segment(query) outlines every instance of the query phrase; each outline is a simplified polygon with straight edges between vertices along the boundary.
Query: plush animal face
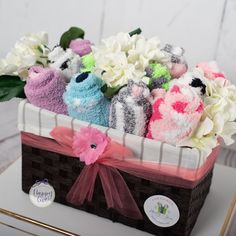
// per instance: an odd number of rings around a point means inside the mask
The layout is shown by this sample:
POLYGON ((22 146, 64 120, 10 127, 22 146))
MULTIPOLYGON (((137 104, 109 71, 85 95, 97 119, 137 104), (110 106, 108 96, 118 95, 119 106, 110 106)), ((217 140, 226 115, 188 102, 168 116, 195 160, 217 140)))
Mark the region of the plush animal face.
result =
POLYGON ((179 79, 173 80, 172 81, 172 85, 176 84, 180 84, 188 86, 188 85, 192 87, 198 95, 204 95, 206 91, 206 86, 204 81, 205 81, 203 72, 197 69, 196 69, 192 71, 194 72, 189 72, 182 75, 179 79))
POLYGON ((142 81, 136 82, 132 80, 131 79, 128 83, 128 93, 132 96, 136 98, 138 97, 142 97, 145 98, 149 96, 150 92, 148 88, 147 89, 147 85, 143 82, 142 81))
POLYGON ((59 46, 57 46, 49 53, 48 57, 50 61, 50 67, 53 68, 60 70, 61 70, 66 79, 67 82, 69 82, 72 76, 77 73, 79 72, 81 64, 80 56, 74 53, 71 49, 67 49, 65 50, 59 46))
POLYGON ((120 102, 133 103, 143 100, 147 100, 149 98, 150 94, 150 92, 146 84, 143 82, 142 81, 136 82, 132 80, 129 80, 127 86, 123 88, 119 91, 118 98, 118 99, 120 102))

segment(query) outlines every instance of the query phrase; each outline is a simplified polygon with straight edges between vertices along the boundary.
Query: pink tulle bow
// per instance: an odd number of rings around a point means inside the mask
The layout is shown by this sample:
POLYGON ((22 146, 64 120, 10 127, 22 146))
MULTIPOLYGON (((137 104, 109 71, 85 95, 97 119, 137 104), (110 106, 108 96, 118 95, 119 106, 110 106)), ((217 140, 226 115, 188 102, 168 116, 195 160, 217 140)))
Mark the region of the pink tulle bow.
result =
MULTIPOLYGON (((112 141, 110 141, 103 153, 96 161, 96 162, 90 165, 86 165, 75 182, 67 196, 67 200, 74 204, 81 204, 86 200, 92 200, 95 184, 95 180, 97 175, 100 177, 108 208, 114 208, 120 213, 128 217, 141 220, 142 216, 139 209, 124 180, 119 171, 125 172, 138 178, 140 178, 166 185, 192 189, 199 183, 214 165, 219 149, 218 145, 207 158, 206 162, 199 169, 190 169, 183 167, 176 166, 163 163, 159 163, 142 161, 134 157, 132 152, 120 144, 112 141)), ((28 133, 24 132, 21 132, 22 143, 29 146, 54 152, 73 157, 77 157, 73 151, 72 146, 74 136, 74 132, 70 129, 63 127, 55 127, 51 133, 51 135, 55 140, 28 133)))
MULTIPOLYGON (((125 157, 131 157, 133 153, 126 148, 119 144, 115 142, 110 142, 106 144, 106 148, 102 154, 94 161, 89 165, 85 165, 85 166, 76 180, 66 197, 67 201, 75 205, 79 205, 84 204, 85 200, 92 201, 96 178, 99 176, 101 181, 104 193, 108 208, 112 208, 116 210, 123 215, 135 219, 142 219, 142 215, 127 185, 122 176, 116 168, 112 167, 112 162, 116 162, 116 161, 125 157)), ((74 148, 75 152, 71 146, 77 144, 79 133, 75 134, 71 129, 63 127, 56 127, 51 131, 50 135, 67 150, 67 154, 70 148, 71 156, 78 156, 79 152, 78 149, 74 148)), ((96 140, 100 140, 99 139, 96 129, 92 135, 90 135, 88 130, 81 130, 87 132, 86 135, 91 137, 96 140), (97 134, 94 136, 93 134, 97 134)), ((85 150, 88 144, 84 142, 82 146, 77 146, 84 150, 85 150)), ((92 157, 93 161, 95 159, 92 157)))

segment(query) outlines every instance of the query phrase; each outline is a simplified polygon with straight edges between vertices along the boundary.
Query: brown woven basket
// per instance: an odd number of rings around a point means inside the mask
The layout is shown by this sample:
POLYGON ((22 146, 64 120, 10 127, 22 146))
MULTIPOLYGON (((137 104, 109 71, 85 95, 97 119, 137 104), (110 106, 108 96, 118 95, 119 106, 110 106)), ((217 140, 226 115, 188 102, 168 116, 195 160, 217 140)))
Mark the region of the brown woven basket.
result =
POLYGON ((127 184, 139 208, 143 215, 143 220, 134 220, 121 215, 112 209, 107 209, 106 201, 104 195, 101 183, 99 178, 97 178, 92 202, 88 202, 79 207, 72 205, 65 200, 66 196, 84 166, 84 165, 79 159, 40 149, 31 147, 24 144, 22 146, 22 188, 24 192, 28 193, 32 185, 38 180, 48 179, 49 183, 54 187, 56 195, 55 201, 75 208, 89 212, 96 215, 110 219, 114 222, 119 222, 132 227, 160 236, 186 236, 190 234, 210 188, 213 169, 206 176, 194 189, 188 189, 165 185, 132 176, 126 173, 120 172, 127 184), (143 210, 143 205, 146 199, 157 194, 164 195, 174 200, 180 211, 180 217, 177 223, 173 226, 166 228, 159 227, 150 222, 143 210))

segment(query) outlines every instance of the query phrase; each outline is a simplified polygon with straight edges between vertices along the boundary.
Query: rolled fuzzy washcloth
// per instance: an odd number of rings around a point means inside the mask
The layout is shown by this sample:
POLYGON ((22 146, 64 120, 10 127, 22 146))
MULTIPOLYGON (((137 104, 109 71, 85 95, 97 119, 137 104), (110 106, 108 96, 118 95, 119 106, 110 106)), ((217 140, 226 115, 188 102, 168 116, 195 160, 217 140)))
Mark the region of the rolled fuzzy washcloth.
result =
POLYGON ((67 105, 68 112, 70 116, 81 120, 104 126, 108 126, 110 103, 108 99, 104 97, 103 93, 101 92, 101 88, 103 84, 102 80, 98 78, 98 77, 91 73, 86 72, 79 74, 75 74, 72 78, 70 82, 67 86, 66 91, 64 94, 64 100, 67 105))
POLYGON ((150 78, 149 87, 151 89, 162 88, 166 90, 170 89, 169 88, 169 84, 171 77, 169 70, 167 67, 158 63, 151 63, 153 64, 149 64, 149 66, 145 69, 146 73, 146 76, 150 78))
POLYGON ((160 89, 160 95, 153 105, 153 113, 149 123, 148 132, 147 137, 174 145, 181 145, 181 142, 185 140, 190 137, 197 126, 203 112, 203 103, 201 98, 191 86, 179 84, 180 85, 174 84, 167 93, 163 93, 163 89, 160 89))
POLYGON ((148 88, 145 83, 141 81, 139 82, 134 82, 133 80, 129 80, 127 86, 121 89, 117 96, 113 97, 110 111, 109 124, 110 127, 124 131, 124 132, 134 134, 140 136, 145 136, 147 131, 147 127, 152 110, 151 103, 149 102, 150 92, 148 88))
POLYGON ((47 110, 55 112, 61 114, 67 114, 66 104, 63 101, 63 94, 65 90, 66 84, 63 75, 58 71, 54 69, 39 67, 41 66, 32 66, 29 71, 29 76, 26 83, 25 88, 24 88, 26 96, 30 103, 38 107, 47 109, 47 110))
POLYGON ((84 39, 75 39, 71 41, 69 46, 72 50, 75 53, 81 56, 81 57, 85 55, 90 53, 92 50, 91 45, 92 47, 92 43, 88 40, 84 39))

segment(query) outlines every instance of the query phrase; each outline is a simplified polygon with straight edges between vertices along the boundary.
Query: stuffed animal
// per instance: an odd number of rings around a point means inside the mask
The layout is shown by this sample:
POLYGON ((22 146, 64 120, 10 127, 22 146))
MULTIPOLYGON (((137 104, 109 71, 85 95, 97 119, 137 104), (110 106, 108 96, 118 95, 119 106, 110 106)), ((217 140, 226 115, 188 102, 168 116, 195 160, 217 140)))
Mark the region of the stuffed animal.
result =
POLYGON ((104 126, 108 126, 109 115, 110 101, 105 97, 101 91, 101 87, 103 86, 103 81, 94 74, 86 72, 84 73, 79 73, 74 75, 69 83, 66 88, 66 91, 63 96, 65 103, 66 103, 69 115, 80 120, 90 122, 95 124, 104 126))
POLYGON ((44 68, 40 66, 34 66, 30 68, 28 77, 24 89, 26 96, 30 103, 38 107, 43 108, 61 114, 67 114, 67 109, 62 97, 66 87, 66 83, 63 76, 60 71, 50 68, 44 68))
POLYGON ((203 104, 202 100, 199 95, 195 92, 191 86, 179 84, 180 85, 175 84, 166 92, 160 89, 160 94, 158 98, 153 105, 153 113, 149 123, 147 137, 153 139, 175 145, 181 145, 181 142, 190 137, 193 132, 197 126, 203 112, 203 104))
POLYGON ((49 67, 60 70, 63 74, 66 80, 66 82, 69 82, 72 76, 80 71, 81 63, 81 61, 80 56, 73 52, 72 49, 68 48, 65 50, 59 46, 57 46, 49 53, 48 57, 50 61, 49 67))
POLYGON ((141 81, 139 82, 134 82, 133 80, 129 80, 127 86, 122 88, 117 95, 112 98, 111 104, 109 122, 109 126, 115 129, 118 129, 128 133, 134 134, 140 136, 145 136, 147 132, 147 127, 152 110, 151 107, 151 103, 149 102, 150 92, 148 88, 145 83, 141 81))
POLYGON ((168 44, 167 43, 163 49, 164 52, 170 57, 171 61, 171 68, 170 73, 173 79, 174 78, 178 78, 186 72, 188 68, 187 61, 186 63, 185 59, 183 55, 184 53, 184 49, 180 47, 175 46, 168 44))

